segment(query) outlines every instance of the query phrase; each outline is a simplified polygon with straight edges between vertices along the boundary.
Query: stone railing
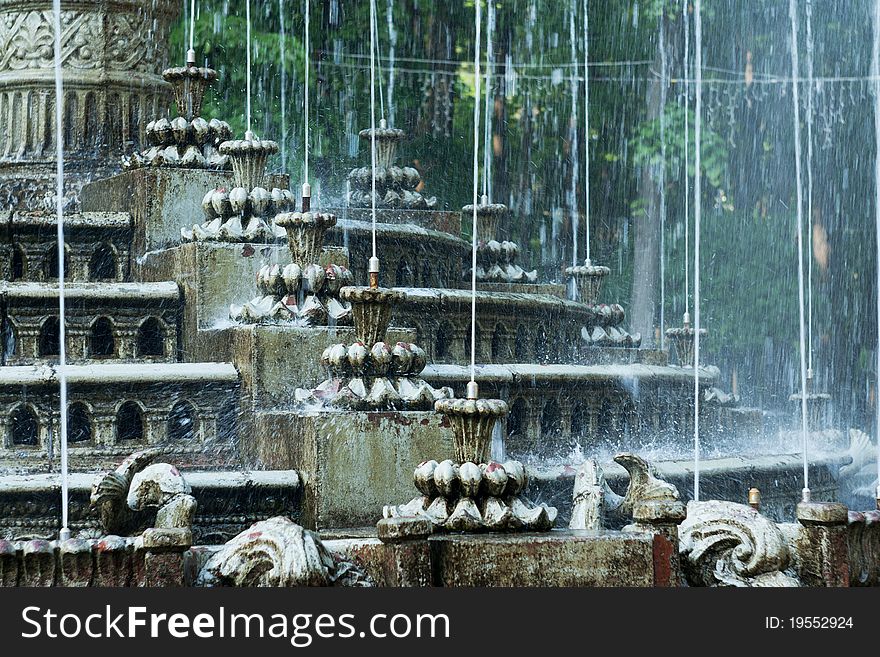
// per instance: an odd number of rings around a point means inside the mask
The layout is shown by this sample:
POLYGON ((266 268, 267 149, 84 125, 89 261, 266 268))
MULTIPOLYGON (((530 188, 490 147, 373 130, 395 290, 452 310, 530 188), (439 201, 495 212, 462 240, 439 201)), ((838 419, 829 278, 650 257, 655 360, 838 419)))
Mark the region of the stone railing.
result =
POLYGON ((148 529, 140 537, 125 537, 111 536, 89 540, 73 538, 62 541, 50 541, 38 539, 27 541, 7 541, 0 539, 0 586, 53 587, 90 587, 180 586, 184 584, 184 561, 192 541, 191 531, 187 529, 154 529, 148 529))

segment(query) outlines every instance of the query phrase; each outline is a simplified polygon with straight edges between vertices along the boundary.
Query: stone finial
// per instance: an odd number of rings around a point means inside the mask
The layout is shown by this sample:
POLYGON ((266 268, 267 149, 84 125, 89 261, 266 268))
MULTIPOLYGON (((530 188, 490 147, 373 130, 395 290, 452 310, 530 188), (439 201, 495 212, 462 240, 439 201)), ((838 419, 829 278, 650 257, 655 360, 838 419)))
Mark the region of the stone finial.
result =
POLYGON ((369 348, 377 343, 385 341, 387 331, 391 318, 393 306, 404 301, 406 297, 405 292, 387 288, 375 287, 345 286, 340 291, 340 299, 351 303, 356 339, 369 348))
POLYGON ((496 422, 508 414, 508 405, 503 400, 495 399, 442 399, 435 402, 435 410, 448 418, 452 424, 454 435, 453 440, 456 458, 461 462, 483 463, 488 461, 492 435, 496 422))
POLYGON ((310 212, 291 212, 279 214, 275 218, 275 225, 285 230, 288 238, 288 246, 291 252, 292 262, 298 265, 303 270, 310 265, 318 263, 322 248, 326 231, 336 225, 337 219, 334 214, 309 211, 310 212))
MULTIPOLYGON (((693 367, 695 354, 695 340, 696 330, 687 322, 681 327, 674 327, 666 329, 666 337, 674 344, 680 367, 693 367)), ((701 340, 708 334, 707 329, 701 328, 699 332, 701 340)))
POLYGON ((574 279, 578 295, 578 300, 586 305, 593 306, 597 303, 604 278, 610 274, 610 268, 598 265, 594 265, 588 260, 584 265, 565 268, 565 273, 566 277, 574 279))
POLYGON ((557 509, 542 504, 534 505, 522 498, 528 480, 523 463, 511 460, 501 464, 493 462, 479 464, 469 461, 457 464, 450 460, 440 462, 429 460, 416 467, 413 478, 416 487, 422 495, 401 506, 387 506, 383 509, 384 523, 388 519, 427 518, 436 530, 465 532, 490 531, 549 531, 556 522, 557 509))
MULTIPOLYGON (((501 219, 507 215, 507 206, 503 204, 489 203, 484 196, 482 203, 477 204, 476 212, 477 214, 477 239, 482 242, 487 242, 498 239, 498 227, 501 219)), ((469 219, 473 217, 474 208, 474 204, 467 204, 462 209, 462 215, 469 219)))
POLYGON ((232 140, 221 143, 218 150, 223 155, 228 156, 232 164, 235 179, 236 187, 251 190, 263 186, 265 171, 268 158, 279 151, 279 146, 276 142, 269 140, 262 140, 249 133, 244 140, 232 140))
POLYGON ((217 78, 217 72, 213 69, 206 67, 199 67, 192 65, 181 67, 174 67, 164 70, 162 75, 164 79, 172 85, 176 104, 179 116, 184 117, 189 121, 196 117, 201 117, 202 104, 205 91, 217 78))
MULTIPOLYGON (((397 208, 414 210, 435 208, 437 204, 437 197, 426 197, 419 190, 422 180, 418 170, 410 166, 399 167, 394 163, 398 143, 404 139, 405 133, 399 129, 385 127, 384 120, 382 125, 376 129, 377 163, 375 173, 370 166, 353 169, 349 174, 348 178, 351 188, 347 198, 350 207, 359 208, 370 208, 373 203, 373 179, 375 174, 376 197, 375 201, 378 208, 397 208)), ((359 134, 361 139, 371 142, 373 134, 372 129, 364 129, 359 134)))
MULTIPOLYGON (((397 146, 405 137, 405 132, 400 129, 387 127, 383 118, 379 127, 375 129, 375 137, 377 153, 377 166, 383 169, 387 169, 391 167, 395 160, 397 146)), ((366 142, 372 143, 374 132, 370 127, 359 132, 359 137, 366 142)))

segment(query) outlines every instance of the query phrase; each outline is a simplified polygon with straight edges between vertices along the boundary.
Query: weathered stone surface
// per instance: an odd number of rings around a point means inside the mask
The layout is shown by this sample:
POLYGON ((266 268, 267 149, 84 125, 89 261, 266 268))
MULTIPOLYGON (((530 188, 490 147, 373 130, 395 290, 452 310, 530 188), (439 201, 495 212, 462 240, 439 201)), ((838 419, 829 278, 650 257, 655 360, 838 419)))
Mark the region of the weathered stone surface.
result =
POLYGON ((95 563, 94 585, 102 587, 123 587, 132 586, 134 582, 134 547, 133 542, 118 536, 111 535, 95 541, 92 547, 94 553, 95 563))
POLYGON ((19 580, 20 564, 17 554, 17 547, 12 542, 0 539, 0 587, 9 587, 16 586, 19 580))
MULTIPOLYGON (((222 544, 254 522, 281 514, 298 517, 302 483, 296 471, 216 471, 186 472, 186 478, 193 488, 193 495, 199 502, 192 532, 197 543, 211 545, 222 544)), ((0 537, 16 540, 34 536, 50 539, 58 535, 60 514, 60 492, 57 474, 11 475, 0 478, 0 537), (21 499, 30 499, 30 504, 22 506, 21 499)), ((69 523, 74 535, 102 536, 101 542, 113 539, 100 525, 98 516, 89 510, 90 491, 94 475, 74 472, 70 476, 69 499, 69 523)))
POLYGON ((848 511, 845 505, 834 503, 812 503, 798 503, 797 516, 801 526, 795 540, 798 573, 802 583, 807 586, 846 587, 850 584, 848 533, 848 511))
MULTIPOLYGON (((217 187, 231 188, 233 184, 233 173, 229 172, 174 168, 151 167, 128 171, 90 183, 82 189, 82 210, 96 210, 130 212, 133 224, 133 238, 132 249, 134 253, 141 254, 179 243, 181 228, 201 222, 203 217, 202 200, 206 192, 217 187)), ((269 187, 288 188, 287 175, 269 177, 269 187)))
POLYGON ((848 510, 846 505, 840 503, 820 502, 802 502, 797 505, 796 511, 796 515, 799 522, 804 525, 841 525, 847 523, 848 519, 848 510))
POLYGON ((38 539, 29 541, 22 546, 23 560, 23 565, 20 584, 31 587, 46 587, 53 586, 56 578, 56 563, 55 546, 52 542, 38 539))
POLYGON ((384 543, 399 543, 405 541, 421 539, 427 538, 433 531, 432 525, 429 519, 422 517, 397 517, 393 518, 384 518, 377 523, 377 530, 379 539, 384 543))
POLYGON ((347 527, 373 525, 381 516, 383 506, 390 500, 410 498, 412 472, 428 453, 440 458, 452 455, 452 430, 443 417, 434 412, 334 412, 312 411, 304 414, 280 411, 257 412, 254 440, 258 459, 265 467, 297 469, 304 481, 304 494, 302 506, 302 524, 309 528, 347 527))
MULTIPOLYGON (((207 558, 202 565, 195 583, 199 586, 252 586, 275 587, 317 586, 372 586, 373 582, 357 565, 330 552, 316 535, 285 517, 276 517, 258 523, 241 533, 207 558)), ((201 560, 200 556, 195 556, 196 563, 201 560)))
POLYGON ((279 517, 257 523, 234 538, 208 559, 198 575, 197 586, 260 586, 279 587, 302 586, 329 586, 333 560, 318 538, 287 518, 279 517))
MULTIPOLYGON (((117 157, 133 144, 142 142, 145 116, 156 113, 170 98, 170 86, 157 74, 167 61, 169 27, 180 6, 169 0, 128 0, 110 6, 100 1, 81 1, 62 5, 61 65, 64 78, 64 103, 68 110, 65 121, 65 182, 72 193, 93 176, 118 170, 117 157)), ((55 110, 52 2, 4 2, 0 8, 0 43, 4 44, 4 56, 0 63, 0 113, 4 118, 4 129, 0 135, 0 207, 20 203, 32 207, 41 201, 44 190, 54 188, 55 174, 54 150, 56 141, 54 115, 55 110)))
POLYGON ((378 586, 391 587, 423 587, 432 586, 432 573, 430 545, 427 540, 413 540, 390 544, 375 538, 349 538, 343 539, 324 540, 324 545, 336 554, 357 564, 378 586))
POLYGON ((791 562, 787 540, 777 525, 747 505, 713 500, 702 502, 689 502, 687 509, 687 517, 681 525, 679 549, 682 561, 682 569, 689 583, 694 586, 715 586, 758 587, 799 586, 799 581, 786 572, 791 562))
POLYGON ((487 535, 439 535, 430 537, 434 570, 434 585, 443 586, 654 586, 653 553, 653 536, 646 534, 612 532, 595 532, 564 530, 547 534, 487 535))
POLYGON ((67 587, 86 587, 91 585, 94 571, 92 547, 88 541, 75 538, 62 541, 59 546, 60 572, 60 585, 67 587))
POLYGON ((849 511, 848 537, 850 582, 850 586, 880 586, 880 511, 872 510, 862 513, 849 511))
POLYGON ((192 531, 186 528, 150 528, 145 530, 142 536, 143 541, 142 544, 145 550, 156 553, 163 552, 182 551, 188 549, 192 544, 192 531))
POLYGON ((679 501, 653 500, 637 501, 633 508, 633 520, 638 523, 660 526, 669 524, 676 525, 684 521, 687 516, 687 511, 685 505, 679 501))

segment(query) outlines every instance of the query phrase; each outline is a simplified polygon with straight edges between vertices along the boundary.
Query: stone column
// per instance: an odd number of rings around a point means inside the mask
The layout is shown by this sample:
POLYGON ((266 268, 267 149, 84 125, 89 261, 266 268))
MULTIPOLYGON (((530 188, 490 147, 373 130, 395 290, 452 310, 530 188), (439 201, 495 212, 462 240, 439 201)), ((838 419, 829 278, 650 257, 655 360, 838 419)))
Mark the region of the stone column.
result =
POLYGON ((633 524, 626 527, 626 531, 640 531, 654 534, 653 558, 654 570, 654 582, 656 587, 678 587, 681 582, 681 570, 679 552, 679 541, 678 526, 687 516, 686 506, 681 501, 642 501, 635 504, 633 511, 633 524))
MULTIPOLYGON (((159 75, 168 62, 168 38, 170 27, 181 5, 173 0, 117 0, 111 3, 94 0, 62 2, 62 61, 64 89, 64 134, 66 182, 69 190, 76 193, 89 178, 119 171, 119 156, 141 144, 146 122, 152 119, 156 105, 166 107, 170 99, 170 86, 159 75)), ((54 34, 52 4, 49 0, 1 0, 0 5, 0 43, 4 44, 5 55, 0 61, 0 115, 5 121, 0 130, 0 209, 11 207, 38 209, 45 191, 54 190, 55 152, 54 34)), ((182 51, 177 59, 185 59, 182 51)))
POLYGON ((143 585, 147 587, 181 587, 185 585, 184 572, 184 563, 186 553, 192 544, 192 531, 187 528, 151 528, 144 531, 142 538, 142 543, 144 555, 143 585))
POLYGON ((804 586, 821 587, 845 587, 849 585, 848 528, 848 510, 846 506, 839 503, 804 502, 797 504, 796 515, 801 526, 796 540, 798 568, 800 580, 804 586))
POLYGON ((431 522, 428 518, 414 517, 384 518, 377 523, 378 538, 383 542, 384 553, 382 561, 385 586, 404 587, 424 587, 432 585, 432 570, 430 546, 427 539, 432 532, 431 522))

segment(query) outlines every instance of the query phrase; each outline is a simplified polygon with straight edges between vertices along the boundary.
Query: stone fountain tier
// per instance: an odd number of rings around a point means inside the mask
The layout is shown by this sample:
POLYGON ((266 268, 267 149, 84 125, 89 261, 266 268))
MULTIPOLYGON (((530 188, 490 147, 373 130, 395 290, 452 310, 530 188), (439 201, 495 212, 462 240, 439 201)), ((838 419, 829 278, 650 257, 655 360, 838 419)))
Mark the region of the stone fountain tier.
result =
POLYGON ((200 117, 205 90, 218 78, 216 70, 206 67, 200 67, 189 64, 182 67, 172 67, 163 71, 163 78, 173 86, 178 113, 182 117, 200 117))
POLYGON ((261 140, 248 133, 247 139, 223 141, 218 148, 220 154, 229 159, 233 169, 235 184, 228 192, 226 187, 218 187, 207 192, 201 202, 206 219, 203 224, 181 229, 181 237, 187 241, 268 241, 283 236, 284 230, 273 223, 271 216, 291 210, 295 204, 295 197, 288 190, 273 188, 271 192, 263 187, 267 160, 279 150, 278 143, 268 140, 261 140))
POLYGON ((436 531, 474 532, 481 531, 549 531, 556 522, 557 509, 542 504, 535 506, 519 497, 528 483, 524 466, 518 461, 506 461, 503 465, 495 462, 477 464, 473 462, 455 463, 451 460, 438 461, 430 460, 419 465, 412 478, 421 495, 402 506, 387 506, 382 510, 385 518, 427 517, 436 531))
MULTIPOLYGON (((696 330, 688 323, 681 327, 674 327, 666 329, 666 337, 674 344, 678 359, 678 362, 681 367, 686 367, 693 368, 694 364, 696 330)), ((701 340, 709 333, 706 329, 700 328, 699 335, 701 340)))
MULTIPOLYGON (((168 64, 167 38, 182 4, 172 0, 129 0, 111 3, 90 1, 64 2, 61 7, 64 101, 69 111, 64 124, 64 173, 65 193, 77 194, 84 183, 118 171, 119 159, 133 148, 142 148, 144 126, 151 108, 166 106, 172 91, 158 73, 168 64)), ((44 192, 56 188, 56 166, 53 146, 59 141, 54 120, 55 105, 52 2, 0 2, 0 20, 3 48, 0 70, 3 91, 0 107, 4 127, 0 141, 0 208, 39 209, 44 192)))
POLYGON ((161 118, 148 123, 146 127, 146 137, 150 147, 138 153, 123 157, 121 166, 127 170, 145 167, 176 167, 198 169, 229 169, 229 158, 218 151, 217 146, 231 137, 231 129, 226 122, 215 119, 208 121, 198 116, 189 120, 180 116, 174 119, 161 118))
MULTIPOLYGON (((397 146, 405 137, 404 131, 396 128, 387 128, 383 119, 381 126, 374 130, 368 129, 360 131, 359 135, 362 140, 371 143, 375 134, 377 157, 375 176, 376 192, 376 207, 384 209, 431 210, 437 206, 437 197, 426 197, 418 190, 422 184, 421 176, 415 168, 407 166, 401 167, 394 164, 397 146)), ((350 173, 348 179, 351 188, 347 196, 348 205, 353 208, 370 208, 373 204, 373 167, 354 168, 350 173)))
POLYGON ((223 186, 207 192, 202 201, 202 208, 206 217, 206 221, 188 228, 181 228, 180 233, 183 241, 265 242, 278 240, 286 235, 285 231, 271 219, 279 213, 287 212, 295 207, 296 199, 290 190, 274 188, 270 191, 262 187, 258 187, 248 190, 242 187, 235 187, 229 190, 223 186))
POLYGON ((293 262, 303 268, 317 261, 321 251, 326 231, 336 225, 336 215, 328 213, 308 211, 284 213, 276 217, 276 225, 286 231, 288 242, 293 262))
POLYGON ((385 344, 393 306, 406 298, 405 293, 387 288, 346 286, 338 292, 343 302, 350 304, 357 341, 353 345, 335 344, 324 350, 320 361, 328 370, 330 377, 313 390, 299 389, 295 392, 296 401, 306 404, 319 404, 354 410, 429 410, 435 402, 452 396, 448 388, 435 389, 418 377, 427 364, 426 353, 415 344, 400 342, 394 345, 385 344))
MULTIPOLYGON (((477 204, 476 210, 477 214, 477 234, 478 240, 485 241, 495 239, 498 235, 499 224, 502 218, 506 216, 508 209, 506 205, 489 203, 484 196, 482 203, 477 204)), ((470 219, 474 215, 474 204, 467 204, 462 209, 462 214, 470 219)))
POLYGON ((252 300, 240 306, 232 304, 229 313, 231 320, 242 323, 293 323, 300 326, 350 325, 352 321, 351 305, 338 299, 339 288, 351 282, 351 273, 346 267, 332 263, 325 266, 313 263, 303 269, 296 262, 283 266, 279 264, 263 265, 257 273, 257 286, 260 294, 252 300))
POLYGON ((566 276, 574 279, 577 288, 578 298, 581 302, 591 306, 597 304, 603 280, 610 274, 610 268, 604 266, 594 265, 587 261, 584 265, 571 267, 565 269, 566 276))
POLYGON ((516 261, 519 254, 519 248, 517 244, 507 240, 500 242, 494 239, 481 243, 477 246, 477 263, 476 278, 479 283, 537 284, 537 270, 525 271, 516 261))
MULTIPOLYGON (((281 513, 298 515, 303 489, 303 482, 294 470, 263 470, 245 471, 235 470, 205 471, 186 468, 183 473, 198 503, 192 531, 194 540, 202 544, 218 544, 230 538, 253 522, 281 513)), ((60 527, 60 497, 58 493, 58 474, 5 475, 0 483, 0 537, 10 541, 27 537, 49 539, 56 536, 60 527), (22 498, 32 502, 27 507, 20 504, 22 498)), ((72 472, 70 476, 70 526, 74 536, 89 537, 102 535, 98 516, 90 512, 90 494, 96 471, 72 472)))
POLYGON ((447 459, 440 463, 434 460, 424 462, 415 469, 413 480, 421 495, 402 506, 384 506, 383 517, 428 517, 435 530, 470 532, 484 531, 548 531, 554 526, 557 509, 543 505, 535 506, 519 497, 527 483, 524 466, 515 460, 503 463, 488 462, 491 440, 496 425, 508 412, 508 405, 500 399, 469 399, 445 399, 436 402, 434 409, 450 420, 453 430, 453 441, 457 463, 447 459))
MULTIPOLYGON (((230 162, 229 156, 221 152, 218 146, 230 139, 232 133, 229 124, 215 118, 208 121, 200 116, 205 91, 217 78, 217 72, 209 67, 197 67, 191 59, 186 66, 169 68, 163 72, 163 77, 173 88, 178 115, 174 120, 163 117, 148 122, 145 133, 150 148, 122 158, 122 167, 126 170, 148 167, 175 167, 195 169, 228 169, 230 162)), ((194 54, 190 51, 190 55, 194 60, 194 54)))

